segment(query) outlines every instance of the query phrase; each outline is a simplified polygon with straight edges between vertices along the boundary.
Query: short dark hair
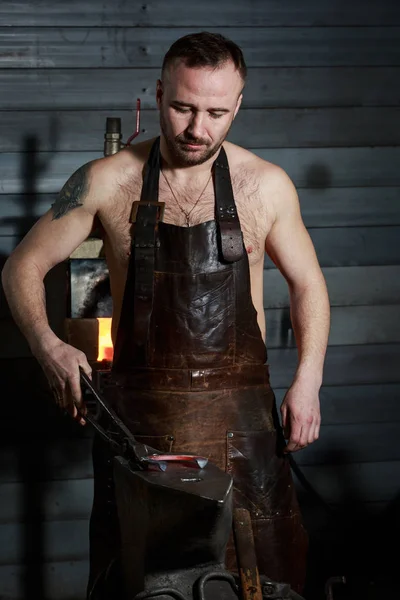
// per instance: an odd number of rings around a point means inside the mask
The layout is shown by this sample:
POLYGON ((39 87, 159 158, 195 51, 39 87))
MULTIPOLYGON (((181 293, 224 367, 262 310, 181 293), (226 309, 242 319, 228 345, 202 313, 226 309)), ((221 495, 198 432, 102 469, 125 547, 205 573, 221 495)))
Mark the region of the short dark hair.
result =
POLYGON ((247 74, 247 69, 243 55, 239 46, 232 41, 220 34, 205 32, 201 32, 184 36, 175 41, 168 50, 164 58, 162 68, 162 75, 169 65, 177 60, 182 60, 187 67, 218 67, 229 61, 233 62, 241 77, 244 84, 247 74))

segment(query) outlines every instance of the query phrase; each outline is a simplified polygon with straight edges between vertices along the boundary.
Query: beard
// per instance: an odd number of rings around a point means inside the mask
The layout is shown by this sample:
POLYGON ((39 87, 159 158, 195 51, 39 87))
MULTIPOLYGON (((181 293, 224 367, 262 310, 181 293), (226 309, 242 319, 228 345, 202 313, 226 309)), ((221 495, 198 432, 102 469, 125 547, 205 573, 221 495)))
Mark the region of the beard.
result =
POLYGON ((160 113, 160 127, 164 137, 167 148, 172 160, 181 167, 188 167, 202 164, 207 161, 218 152, 229 132, 230 126, 218 140, 212 144, 205 140, 193 137, 188 132, 184 132, 173 138, 169 131, 166 119, 161 108, 160 113), (187 144, 200 144, 205 148, 201 151, 188 148, 187 144))

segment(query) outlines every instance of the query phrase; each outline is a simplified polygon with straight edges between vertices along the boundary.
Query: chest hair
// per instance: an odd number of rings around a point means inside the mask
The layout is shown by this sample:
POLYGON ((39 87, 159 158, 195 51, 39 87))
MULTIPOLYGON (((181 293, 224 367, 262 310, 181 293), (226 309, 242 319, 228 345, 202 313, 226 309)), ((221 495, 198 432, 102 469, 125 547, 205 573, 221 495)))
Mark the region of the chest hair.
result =
MULTIPOLYGON (((264 243, 269 227, 268 201, 262 197, 256 174, 249 171, 239 172, 239 168, 237 174, 232 174, 232 186, 245 244, 249 257, 250 264, 257 262, 264 253, 264 243)), ((129 222, 130 214, 133 202, 140 200, 142 182, 140 177, 130 177, 128 181, 123 181, 119 183, 114 199, 101 216, 107 237, 116 258, 123 263, 127 262, 130 251, 131 239, 131 226, 129 222)), ((190 212, 201 192, 201 188, 189 187, 184 190, 174 190, 175 198, 164 179, 160 176, 159 200, 165 203, 163 222, 186 227, 186 216, 178 205, 177 200, 186 213, 190 212)), ((215 219, 215 199, 212 181, 210 181, 203 195, 190 214, 190 227, 211 220, 215 219)))

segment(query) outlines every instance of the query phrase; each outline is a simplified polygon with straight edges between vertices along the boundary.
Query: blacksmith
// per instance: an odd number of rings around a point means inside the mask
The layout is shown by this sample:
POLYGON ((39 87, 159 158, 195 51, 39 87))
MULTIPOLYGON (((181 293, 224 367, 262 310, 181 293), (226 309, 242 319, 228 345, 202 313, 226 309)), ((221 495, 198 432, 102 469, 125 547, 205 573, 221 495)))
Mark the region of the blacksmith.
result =
MULTIPOLYGON (((58 338, 48 326, 43 281, 48 270, 67 258, 90 234, 95 218, 101 223, 113 301, 112 331, 114 350, 111 402, 134 434, 160 450, 202 454, 234 477, 235 503, 251 511, 260 572, 277 581, 288 582, 301 593, 305 576, 307 541, 288 463, 288 453, 302 449, 318 438, 320 426, 319 396, 328 337, 330 313, 326 285, 312 243, 302 220, 296 189, 283 169, 225 140, 241 105, 246 76, 245 62, 239 46, 219 35, 204 32, 178 39, 166 54, 155 96, 160 115, 160 136, 136 144, 115 154, 83 165, 67 182, 49 211, 38 221, 9 258, 3 271, 4 288, 14 317, 53 388, 57 402, 80 420, 73 402, 82 403, 78 366, 90 375, 92 369, 83 353, 58 338), (269 383, 264 308, 263 269, 266 251, 286 280, 290 291, 291 315, 298 351, 298 362, 294 378, 281 406, 282 430, 279 425, 274 395, 269 383)), ((89 590, 102 579, 118 553, 119 543, 109 455, 97 440, 94 449, 95 495, 91 523, 91 568, 89 590)), ((227 553, 227 568, 234 567, 232 548, 227 553)))

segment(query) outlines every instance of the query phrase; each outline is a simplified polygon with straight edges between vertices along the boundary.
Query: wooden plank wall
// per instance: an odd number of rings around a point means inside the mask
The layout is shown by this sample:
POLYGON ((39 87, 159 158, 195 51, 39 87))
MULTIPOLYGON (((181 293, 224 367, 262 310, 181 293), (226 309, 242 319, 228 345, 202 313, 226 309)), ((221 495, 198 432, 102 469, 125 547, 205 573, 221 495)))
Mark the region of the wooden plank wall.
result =
MULTIPOLYGON (((361 551, 360 561, 376 554, 354 524, 378 514, 380 519, 395 507, 400 485, 400 306, 400 102, 400 4, 386 0, 329 1, 229 0, 190 2, 186 0, 127 2, 16 0, 0 3, 0 254, 2 262, 38 217, 45 212, 69 175, 80 165, 102 154, 105 118, 121 116, 125 140, 134 128, 133 107, 138 96, 142 102, 142 137, 158 133, 155 86, 164 53, 175 39, 189 32, 206 30, 224 33, 242 46, 250 70, 243 105, 228 139, 285 168, 297 186, 304 219, 313 240, 327 281, 332 305, 332 326, 321 398, 323 421, 320 440, 295 457, 303 472, 325 502, 336 509, 335 518, 296 482, 318 558, 312 562, 312 580, 348 567, 346 549, 361 551), (338 527, 336 517, 343 514, 352 515, 338 527)), ((2 455, 0 479, 0 598, 9 599, 41 597, 67 600, 84 597, 88 552, 87 533, 92 494, 90 432, 70 424, 54 410, 43 376, 11 318, 2 295, 0 303, 0 370, 3 384, 2 455)), ((272 378, 278 400, 282 400, 297 362, 288 309, 288 294, 283 278, 266 258, 264 286, 272 378)), ((49 318, 60 336, 66 308, 60 292, 66 287, 63 264, 47 276, 49 318)))

